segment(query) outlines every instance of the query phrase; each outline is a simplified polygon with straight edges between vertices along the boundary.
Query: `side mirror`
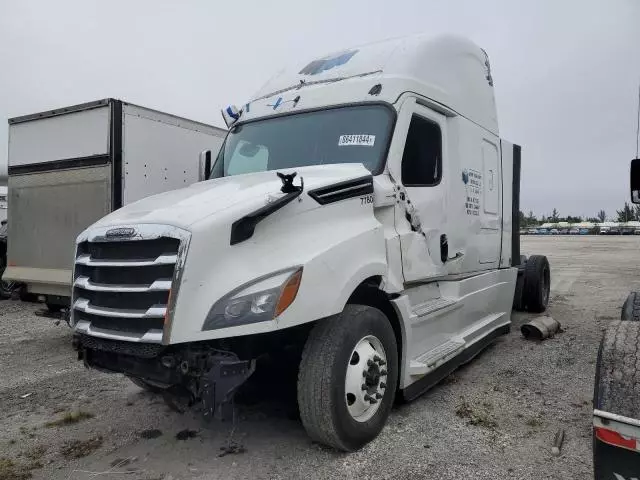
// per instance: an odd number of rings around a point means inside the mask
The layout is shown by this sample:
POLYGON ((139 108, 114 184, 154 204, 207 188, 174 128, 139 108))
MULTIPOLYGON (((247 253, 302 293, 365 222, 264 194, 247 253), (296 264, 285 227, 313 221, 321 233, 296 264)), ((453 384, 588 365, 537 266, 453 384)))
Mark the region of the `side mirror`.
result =
POLYGON ((198 181, 204 181, 209 179, 211 173, 212 159, 212 154, 211 150, 205 150, 200 153, 199 158, 198 181))
POLYGON ((630 181, 631 199, 632 203, 636 204, 640 203, 640 158, 637 158, 631 161, 630 176, 630 181))

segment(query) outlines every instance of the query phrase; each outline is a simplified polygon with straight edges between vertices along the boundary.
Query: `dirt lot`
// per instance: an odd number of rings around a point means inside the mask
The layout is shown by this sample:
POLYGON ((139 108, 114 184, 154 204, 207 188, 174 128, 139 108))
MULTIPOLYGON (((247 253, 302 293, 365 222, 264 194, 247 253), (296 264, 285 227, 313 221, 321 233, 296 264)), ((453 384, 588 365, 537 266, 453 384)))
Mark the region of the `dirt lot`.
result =
POLYGON ((18 480, 27 477, 53 479, 185 479, 274 478, 541 479, 583 479, 591 477, 591 402, 596 353, 602 329, 611 320, 619 317, 620 307, 630 288, 640 288, 637 266, 640 262, 640 237, 524 237, 523 252, 548 254, 552 268, 552 299, 550 313, 561 322, 565 332, 543 343, 526 342, 518 332, 527 315, 515 315, 512 333, 496 342, 490 349, 415 402, 395 408, 385 430, 376 441, 353 455, 340 454, 311 443, 297 420, 290 415, 290 397, 280 398, 267 388, 262 402, 240 407, 233 440, 245 447, 238 453, 220 456, 232 430, 230 423, 216 423, 206 428, 197 415, 172 413, 160 398, 140 390, 123 377, 84 370, 70 348, 71 330, 34 315, 35 306, 11 301, 0 302, 0 480, 18 480), (561 456, 552 457, 550 449, 554 434, 560 427, 567 432, 561 456))

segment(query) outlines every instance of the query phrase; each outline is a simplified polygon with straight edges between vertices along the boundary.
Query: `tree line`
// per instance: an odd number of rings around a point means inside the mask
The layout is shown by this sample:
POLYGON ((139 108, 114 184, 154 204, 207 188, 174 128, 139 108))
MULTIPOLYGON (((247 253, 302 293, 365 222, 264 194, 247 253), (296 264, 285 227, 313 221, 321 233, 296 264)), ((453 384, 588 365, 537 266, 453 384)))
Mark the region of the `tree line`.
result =
MULTIPOLYGON (((534 227, 546 223, 556 223, 560 222, 577 223, 584 222, 601 223, 606 221, 607 217, 605 210, 601 210, 597 212, 596 216, 592 217, 572 216, 573 215, 561 216, 555 207, 551 214, 547 216, 543 215, 538 218, 531 209, 526 216, 521 210, 519 213, 521 228, 534 227)), ((613 221, 619 222, 640 221, 640 205, 632 205, 625 201, 624 207, 620 210, 616 210, 616 215, 613 221)))

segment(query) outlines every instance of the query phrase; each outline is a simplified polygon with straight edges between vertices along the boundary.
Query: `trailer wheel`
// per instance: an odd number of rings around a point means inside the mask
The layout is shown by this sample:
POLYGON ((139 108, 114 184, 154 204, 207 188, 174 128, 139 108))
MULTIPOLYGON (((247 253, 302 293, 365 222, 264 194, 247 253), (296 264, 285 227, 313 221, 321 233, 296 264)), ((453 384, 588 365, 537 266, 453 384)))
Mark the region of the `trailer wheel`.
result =
POLYGON ((379 309, 362 305, 347 305, 342 313, 318 322, 309 335, 301 359, 298 378, 298 405, 302 422, 309 436, 316 441, 343 451, 355 451, 375 438, 384 427, 395 397, 398 374, 398 359, 396 339, 392 327, 385 315, 379 309))
POLYGON ((623 305, 621 313, 621 320, 636 321, 640 321, 640 295, 636 292, 631 292, 628 296, 623 305))
MULTIPOLYGON (((605 332, 599 348, 595 374, 593 405, 594 409, 602 410, 631 418, 640 418, 640 368, 637 362, 640 357, 640 322, 614 321, 609 326, 605 332)), ((611 457, 612 450, 593 436, 593 460, 596 479, 609 478, 611 465, 613 461, 611 457)))
POLYGON ((523 300, 526 307, 529 312, 541 313, 545 311, 549 301, 550 289, 550 270, 549 263, 546 256, 538 255, 533 255, 527 259, 524 274, 523 300))

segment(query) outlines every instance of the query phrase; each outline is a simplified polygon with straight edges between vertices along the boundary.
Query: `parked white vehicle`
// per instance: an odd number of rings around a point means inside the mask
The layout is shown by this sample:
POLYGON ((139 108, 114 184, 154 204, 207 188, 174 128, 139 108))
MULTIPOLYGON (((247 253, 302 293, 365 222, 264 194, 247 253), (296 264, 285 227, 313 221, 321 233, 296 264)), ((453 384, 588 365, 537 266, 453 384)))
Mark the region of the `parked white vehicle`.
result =
POLYGON ((465 38, 417 36, 358 47, 303 63, 273 78, 243 108, 229 107, 223 114, 232 127, 212 168, 201 171, 210 180, 133 203, 103 218, 78 236, 72 310, 76 347, 87 366, 125 374, 141 385, 202 401, 207 415, 217 414, 265 357, 292 347, 299 357, 298 402, 302 422, 312 439, 345 451, 356 450, 380 433, 397 393, 408 399, 418 396, 510 329, 512 304, 534 311, 544 311, 549 298, 549 266, 545 257, 535 255, 523 264, 519 251, 518 215, 520 148, 499 138, 491 72, 487 54, 465 38))

